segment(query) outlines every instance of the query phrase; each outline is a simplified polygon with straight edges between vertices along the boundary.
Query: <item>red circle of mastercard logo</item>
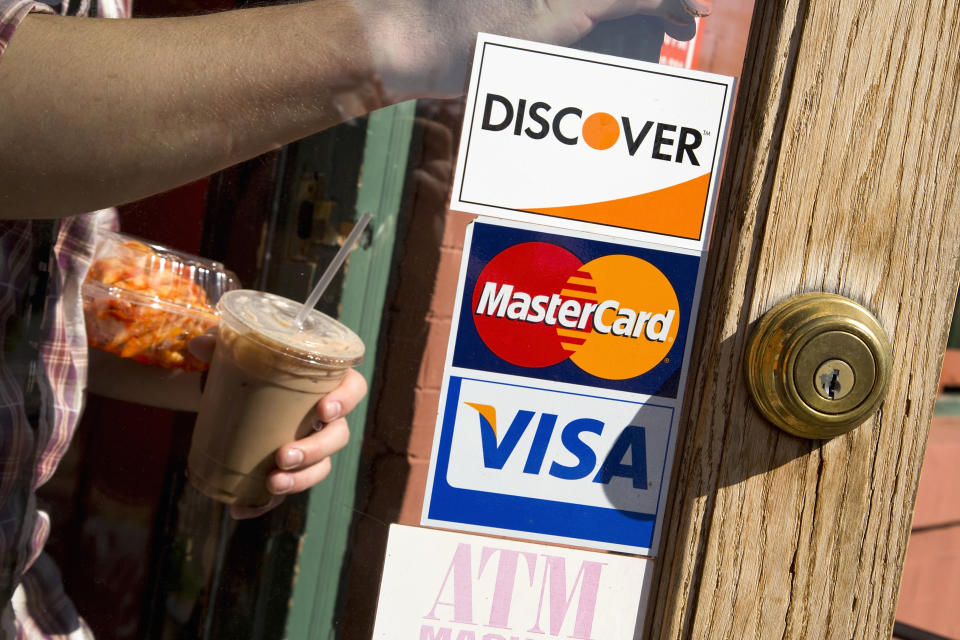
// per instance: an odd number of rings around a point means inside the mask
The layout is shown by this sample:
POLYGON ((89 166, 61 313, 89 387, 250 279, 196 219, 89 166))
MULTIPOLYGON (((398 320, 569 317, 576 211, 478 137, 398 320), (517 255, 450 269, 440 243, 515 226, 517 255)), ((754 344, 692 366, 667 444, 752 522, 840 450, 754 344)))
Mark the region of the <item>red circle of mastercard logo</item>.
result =
POLYGON ((513 246, 496 255, 479 274, 472 296, 473 319, 480 338, 499 358, 515 365, 533 368, 555 365, 568 358, 581 369, 600 378, 622 380, 643 374, 662 362, 673 346, 681 321, 676 293, 666 276, 652 264, 637 257, 619 254, 604 256, 585 263, 565 248, 542 242, 530 242, 513 246))

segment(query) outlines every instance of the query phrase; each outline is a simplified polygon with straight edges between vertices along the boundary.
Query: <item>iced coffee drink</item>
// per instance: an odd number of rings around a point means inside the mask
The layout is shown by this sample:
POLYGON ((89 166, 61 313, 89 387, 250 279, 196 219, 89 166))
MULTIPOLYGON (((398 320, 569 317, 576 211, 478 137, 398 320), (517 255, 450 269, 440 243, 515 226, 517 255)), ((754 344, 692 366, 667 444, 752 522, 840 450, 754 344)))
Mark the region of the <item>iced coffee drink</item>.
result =
POLYGON ((317 420, 315 405, 325 394, 337 387, 348 369, 362 359, 364 346, 359 337, 341 323, 318 311, 311 311, 299 331, 294 321, 301 304, 273 294, 248 290, 238 290, 225 293, 216 307, 221 315, 216 349, 204 390, 189 453, 188 474, 191 483, 201 492, 224 503, 251 506, 265 505, 272 497, 266 487, 266 477, 275 467, 275 454, 280 446, 309 434, 317 420))

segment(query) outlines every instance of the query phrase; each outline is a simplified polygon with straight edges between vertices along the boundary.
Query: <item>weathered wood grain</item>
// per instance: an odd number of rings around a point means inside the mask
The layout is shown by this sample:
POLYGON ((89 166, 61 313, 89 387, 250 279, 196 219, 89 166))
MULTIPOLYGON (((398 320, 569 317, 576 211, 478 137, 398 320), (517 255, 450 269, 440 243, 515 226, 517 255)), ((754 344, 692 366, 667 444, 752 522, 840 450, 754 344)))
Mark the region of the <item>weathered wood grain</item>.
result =
POLYGON ((960 268, 960 105, 960 3, 927 0, 858 2, 828 0, 759 1, 756 8, 717 211, 684 419, 677 451, 670 500, 646 630, 648 639, 889 639, 914 500, 960 268), (742 373, 745 342, 753 323, 768 309, 789 296, 807 291, 835 291, 871 308, 893 338, 894 364, 892 387, 877 415, 847 435, 826 442, 802 440, 777 431, 753 407, 742 373))

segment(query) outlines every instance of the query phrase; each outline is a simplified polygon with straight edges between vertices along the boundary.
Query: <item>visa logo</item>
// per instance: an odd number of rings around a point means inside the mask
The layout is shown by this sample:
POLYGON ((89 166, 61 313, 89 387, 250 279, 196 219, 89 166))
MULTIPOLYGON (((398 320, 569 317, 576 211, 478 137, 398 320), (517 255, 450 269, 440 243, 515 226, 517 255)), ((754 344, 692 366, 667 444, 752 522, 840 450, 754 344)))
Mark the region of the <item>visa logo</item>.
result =
POLYGON ((520 409, 516 412, 502 436, 498 432, 497 409, 492 405, 464 402, 478 413, 483 464, 487 469, 502 470, 510 458, 525 456, 522 473, 533 475, 545 474, 563 480, 579 480, 590 477, 592 483, 609 484, 614 477, 628 478, 635 489, 648 490, 646 431, 644 427, 629 425, 620 432, 609 451, 602 459, 583 437, 588 434, 595 434, 595 438, 586 438, 598 441, 607 426, 602 420, 586 417, 574 419, 562 425, 557 414, 520 409), (574 464, 568 464, 557 459, 547 460, 547 454, 555 434, 559 434, 560 447, 574 458, 574 464), (533 435, 528 450, 524 452, 518 446, 524 433, 532 429, 533 435))

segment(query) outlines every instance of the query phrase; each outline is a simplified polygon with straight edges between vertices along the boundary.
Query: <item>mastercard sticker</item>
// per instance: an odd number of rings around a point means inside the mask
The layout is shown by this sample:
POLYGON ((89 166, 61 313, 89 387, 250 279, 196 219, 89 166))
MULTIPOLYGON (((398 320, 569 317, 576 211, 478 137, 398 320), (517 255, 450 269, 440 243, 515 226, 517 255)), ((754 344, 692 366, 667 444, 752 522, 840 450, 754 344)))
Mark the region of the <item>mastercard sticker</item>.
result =
POLYGON ((467 212, 686 247, 703 249, 706 243, 733 95, 734 79, 730 77, 480 33, 477 43, 458 157, 451 208, 467 212))
POLYGON ((470 225, 466 238, 422 520, 425 525, 649 555, 655 553, 661 512, 669 477, 701 269, 700 253, 526 224, 480 220, 470 225))
POLYGON ((452 364, 457 367, 628 392, 676 398, 700 260, 699 256, 490 224, 475 224, 460 304, 458 330, 452 364))

